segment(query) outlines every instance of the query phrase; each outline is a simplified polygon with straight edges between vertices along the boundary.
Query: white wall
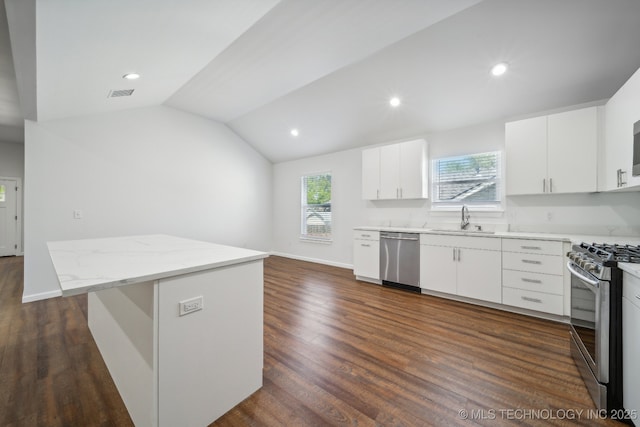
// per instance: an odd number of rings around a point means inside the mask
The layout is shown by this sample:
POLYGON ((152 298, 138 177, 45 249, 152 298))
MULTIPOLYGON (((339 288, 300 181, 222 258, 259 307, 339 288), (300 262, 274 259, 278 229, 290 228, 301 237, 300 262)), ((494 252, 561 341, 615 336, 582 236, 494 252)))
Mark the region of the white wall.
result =
MULTIPOLYGON (((443 213, 430 211, 430 201, 365 201, 361 199, 361 148, 316 157, 281 163, 274 165, 274 233, 273 248, 274 252, 305 259, 319 260, 335 265, 350 266, 352 262, 352 228, 361 225, 382 225, 416 227, 435 227, 444 222, 459 222, 459 212, 443 213), (300 177, 305 174, 330 170, 333 174, 333 241, 330 245, 304 242, 299 239, 300 223, 300 177)), ((488 214, 471 212, 473 222, 488 224, 508 224, 511 230, 522 231, 614 235, 640 235, 640 193, 595 193, 593 194, 521 196, 506 197, 504 212, 488 214)), ((475 152, 504 150, 504 122, 500 121, 426 136, 431 158, 475 152)))
POLYGON ((26 121, 25 138, 25 277, 23 302, 56 295, 59 290, 46 246, 47 241, 127 235, 160 233, 261 250, 269 250, 271 246, 271 164, 223 124, 166 107, 152 107, 84 117, 42 122, 26 121), (74 219, 72 212, 77 209, 83 211, 84 219, 74 219))

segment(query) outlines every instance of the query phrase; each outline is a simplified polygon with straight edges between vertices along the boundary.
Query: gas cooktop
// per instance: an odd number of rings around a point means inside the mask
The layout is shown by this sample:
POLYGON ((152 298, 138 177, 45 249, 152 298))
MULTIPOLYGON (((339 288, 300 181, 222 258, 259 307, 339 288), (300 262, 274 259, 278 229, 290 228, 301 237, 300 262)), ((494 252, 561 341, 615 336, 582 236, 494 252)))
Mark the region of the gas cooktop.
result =
POLYGON ((582 269, 594 275, 599 278, 609 278, 611 274, 611 268, 616 268, 618 262, 640 263, 640 246, 597 243, 582 243, 579 245, 572 245, 572 251, 567 253, 569 260, 582 269))

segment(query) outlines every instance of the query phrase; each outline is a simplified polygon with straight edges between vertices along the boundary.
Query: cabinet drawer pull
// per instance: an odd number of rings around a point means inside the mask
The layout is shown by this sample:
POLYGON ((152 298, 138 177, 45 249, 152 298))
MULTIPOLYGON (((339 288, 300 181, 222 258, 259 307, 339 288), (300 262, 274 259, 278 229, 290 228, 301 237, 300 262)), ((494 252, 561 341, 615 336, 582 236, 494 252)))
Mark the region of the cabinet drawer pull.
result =
POLYGON ((366 247, 370 247, 370 244, 361 244, 361 246, 366 247))
POLYGON ((538 284, 542 284, 542 282, 541 280, 525 278, 521 278, 522 281, 525 282, 538 284))
POLYGON ((542 250, 542 248, 537 246, 521 246, 521 249, 530 250, 542 250))
POLYGON ((543 263, 540 261, 535 260, 531 260, 523 259, 522 262, 525 263, 530 264, 534 264, 539 265, 543 263))
POLYGON ((535 298, 528 297, 524 296, 521 296, 521 299, 525 301, 537 303, 542 303, 542 300, 535 298))
POLYGON ((361 234, 362 237, 370 237, 370 235, 368 234, 361 234))

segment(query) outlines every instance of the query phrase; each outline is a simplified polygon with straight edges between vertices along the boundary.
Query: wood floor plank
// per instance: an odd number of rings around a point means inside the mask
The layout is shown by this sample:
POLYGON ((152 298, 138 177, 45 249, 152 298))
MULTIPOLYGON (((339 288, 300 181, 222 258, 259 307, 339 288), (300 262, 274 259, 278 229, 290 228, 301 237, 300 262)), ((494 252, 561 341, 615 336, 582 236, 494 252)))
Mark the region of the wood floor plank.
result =
MULTIPOLYGON (((595 409, 570 355, 568 326, 564 324, 356 281, 350 270, 276 257, 265 259, 264 322, 264 386, 215 422, 213 426, 383 426, 556 425, 615 426, 623 424, 607 419, 548 419, 560 410, 589 411, 595 409), (538 411, 538 416, 511 413, 515 409, 538 411), (459 415, 462 409, 475 416, 469 420, 459 415)), ((87 297, 56 298, 22 305, 22 257, 0 258, 0 426, 124 426, 133 425, 87 327, 87 297)))

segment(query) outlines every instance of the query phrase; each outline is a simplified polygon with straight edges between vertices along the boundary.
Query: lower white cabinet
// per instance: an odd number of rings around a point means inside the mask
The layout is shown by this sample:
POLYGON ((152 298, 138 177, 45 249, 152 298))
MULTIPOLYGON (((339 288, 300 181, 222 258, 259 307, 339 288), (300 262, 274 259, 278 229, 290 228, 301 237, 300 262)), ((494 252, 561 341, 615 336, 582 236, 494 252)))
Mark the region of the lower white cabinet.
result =
POLYGON ((420 282, 422 288, 430 290, 492 302, 501 303, 502 298, 501 289, 501 265, 500 238, 494 238, 441 235, 423 235, 421 237, 421 249, 420 282))
POLYGON ((354 274, 359 278, 367 278, 377 280, 380 278, 380 260, 379 231, 354 230, 354 241, 353 264, 354 274))
POLYGON ((638 332, 640 329, 640 279, 630 274, 625 272, 623 276, 623 306, 622 308, 623 324, 622 328, 623 332, 622 349, 623 357, 623 405, 626 410, 640 412, 640 336, 638 332))
POLYGON ((503 239, 502 256, 502 304, 558 315, 562 315, 564 311, 564 262, 562 241, 546 241, 523 239, 503 239))

